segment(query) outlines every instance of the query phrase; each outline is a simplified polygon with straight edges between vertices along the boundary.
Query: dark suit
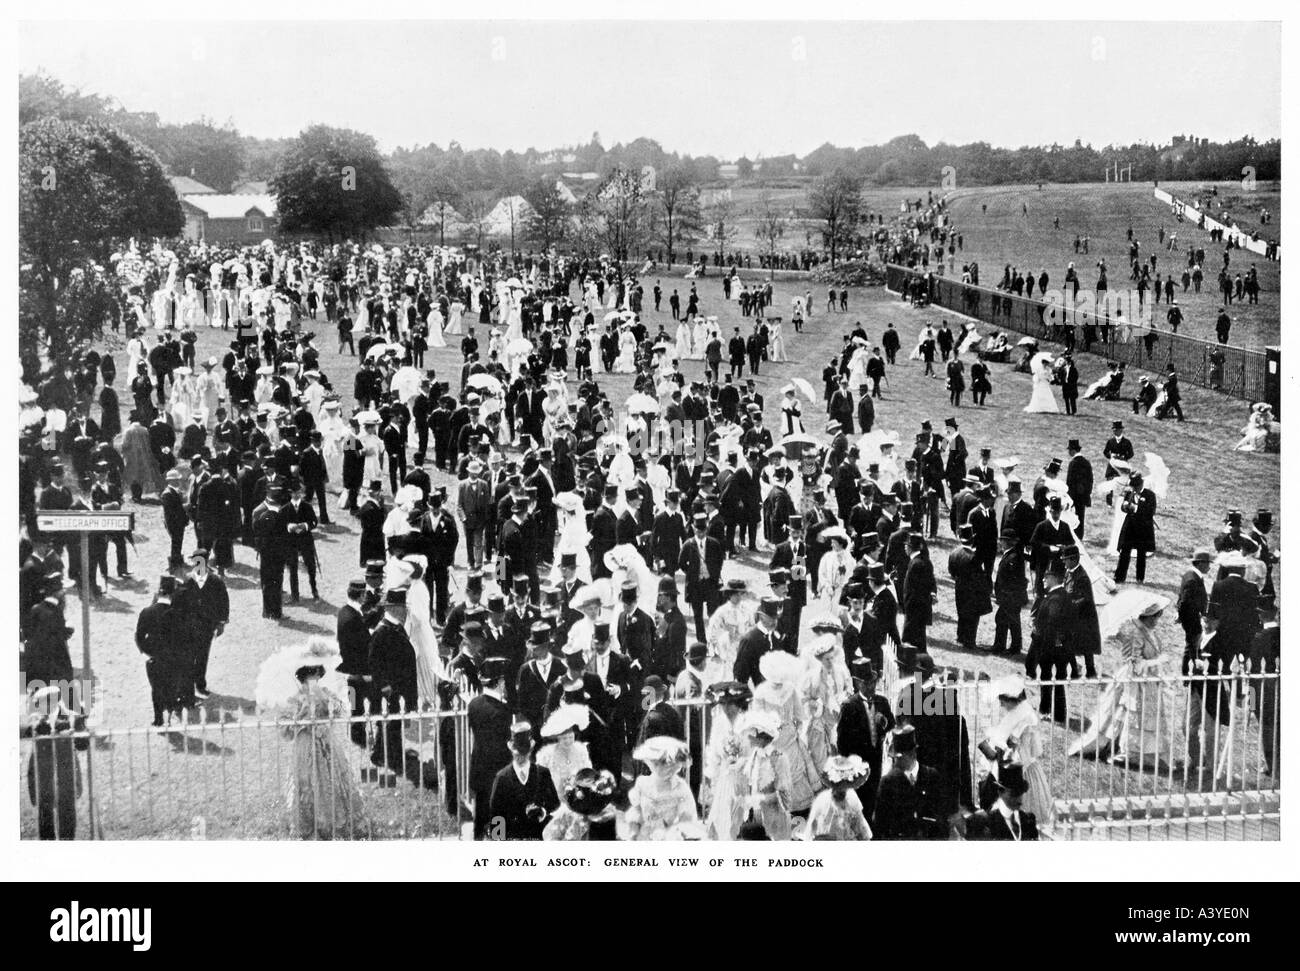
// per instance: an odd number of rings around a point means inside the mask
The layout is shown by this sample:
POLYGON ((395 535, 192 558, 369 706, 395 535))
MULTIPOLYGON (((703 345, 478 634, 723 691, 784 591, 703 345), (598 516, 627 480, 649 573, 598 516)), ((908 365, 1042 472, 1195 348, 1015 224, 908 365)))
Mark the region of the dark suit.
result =
MULTIPOLYGON (((370 631, 360 611, 350 603, 346 603, 339 611, 337 616, 336 633, 341 659, 338 670, 347 676, 352 696, 351 715, 355 718, 365 714, 366 687, 362 677, 367 673, 370 631)), ((365 746, 365 724, 354 721, 350 726, 350 736, 354 744, 365 746)))
POLYGON ((913 556, 909 562, 904 582, 903 596, 904 624, 902 639, 922 651, 926 650, 926 629, 932 621, 932 596, 937 590, 933 567, 924 552, 913 556))
POLYGON ((697 640, 705 641, 705 615, 714 611, 718 607, 720 587, 720 575, 724 558, 722 544, 712 537, 706 536, 702 541, 693 535, 683 543, 677 566, 685 575, 685 599, 693 608, 697 640))
POLYGON ((837 729, 837 750, 840 755, 858 755, 871 769, 866 781, 856 791, 863 805, 863 815, 869 819, 874 817, 878 789, 880 785, 884 742, 895 724, 895 718, 886 698, 880 694, 873 695, 872 712, 868 713, 866 701, 856 692, 841 708, 837 729))
POLYGON ((564 674, 564 664, 557 658, 553 658, 544 677, 535 660, 530 660, 520 668, 516 682, 515 695, 517 708, 530 722, 538 732, 544 718, 548 696, 553 685, 560 681, 564 674))
POLYGON ((495 838, 497 834, 495 820, 501 820, 501 836, 508 840, 541 840, 547 817, 559 807, 559 800, 549 770, 532 762, 526 784, 521 784, 511 762, 497 773, 491 787, 489 802, 489 818, 493 823, 489 833, 495 838), (528 810, 534 806, 531 816, 528 810))
POLYGON ((405 763, 403 724, 398 712, 414 712, 418 705, 418 682, 414 649, 403 628, 384 618, 376 627, 370 639, 367 667, 372 677, 372 711, 382 712, 385 702, 390 716, 384 720, 384 730, 377 733, 370 760, 377 766, 386 765, 395 772, 403 772, 405 763))
POLYGON ((1076 532, 1079 537, 1083 538, 1085 511, 1090 505, 1094 482, 1093 472, 1091 464, 1082 454, 1075 454, 1069 461, 1066 472, 1066 481, 1067 491, 1079 521, 1076 532))
MULTIPOLYGON (((1002 813, 994 808, 988 812, 989 824, 989 839, 996 841, 1013 841, 1017 838, 1012 831, 1010 825, 1002 813)), ((1036 822, 1036 817, 1031 813, 1022 809, 1017 811, 1019 820, 1020 832, 1019 841, 1037 841, 1039 837, 1036 822)))
POLYGON ((752 684, 756 687, 765 680, 760 671, 760 658, 773 648, 772 637, 760 627, 754 626, 742 636, 737 647, 737 653, 733 668, 733 678, 742 684, 752 684))
POLYGON ((619 520, 612 507, 604 504, 590 516, 591 541, 589 548, 591 573, 593 579, 609 578, 612 574, 604 561, 604 556, 618 544, 619 520))
POLYGON ((490 818, 488 812, 493 784, 498 772, 510 763, 511 755, 508 745, 511 733, 512 716, 508 704, 503 700, 484 694, 471 699, 467 708, 467 720, 472 745, 469 762, 469 786, 475 800, 474 839, 481 840, 486 835, 490 818))
POLYGON ((947 838, 947 814, 940 800, 939 772, 923 764, 917 766, 917 780, 913 784, 901 769, 892 768, 880 781, 872 823, 873 837, 878 840, 942 840, 947 838))

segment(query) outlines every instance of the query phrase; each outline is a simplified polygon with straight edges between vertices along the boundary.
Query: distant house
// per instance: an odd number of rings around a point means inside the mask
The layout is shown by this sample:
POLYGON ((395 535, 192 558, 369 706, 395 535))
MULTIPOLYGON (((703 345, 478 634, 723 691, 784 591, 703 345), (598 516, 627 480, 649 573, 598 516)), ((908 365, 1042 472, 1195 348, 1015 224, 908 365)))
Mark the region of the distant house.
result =
POLYGON ((726 163, 718 165, 718 176, 724 179, 733 180, 739 177, 739 166, 735 163, 726 163))
POLYGON ((274 197, 268 194, 187 194, 180 199, 185 219, 184 238, 193 241, 242 243, 257 243, 276 234, 278 227, 278 214, 274 197))
POLYGON ((490 235, 507 236, 511 234, 512 220, 516 235, 521 235, 530 209, 525 199, 519 195, 503 197, 493 208, 484 221, 485 232, 490 235))
POLYGON ((267 181, 245 181, 235 185, 232 190, 232 194, 247 195, 265 195, 270 193, 269 184, 267 181))
POLYGON ((596 182, 599 178, 599 173, 595 172, 563 172, 561 175, 563 179, 579 182, 596 182))
POLYGON ((572 204, 577 203, 577 197, 573 192, 563 181, 557 180, 555 186, 558 193, 565 203, 572 204))
POLYGON ((216 190, 200 182, 189 176, 173 176, 168 179, 178 197, 183 198, 188 195, 204 195, 218 194, 216 190))

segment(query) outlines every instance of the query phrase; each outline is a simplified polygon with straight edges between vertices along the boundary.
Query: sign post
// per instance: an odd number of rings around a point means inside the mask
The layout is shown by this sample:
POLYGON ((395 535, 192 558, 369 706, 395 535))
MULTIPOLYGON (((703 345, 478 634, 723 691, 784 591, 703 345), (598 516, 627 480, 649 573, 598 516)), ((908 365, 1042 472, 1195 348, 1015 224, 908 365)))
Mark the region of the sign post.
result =
MULTIPOLYGON (((106 533, 129 532, 134 529, 134 513, 117 511, 86 512, 74 510, 60 511, 46 510, 37 513, 37 528, 42 533, 79 533, 80 577, 80 590, 82 621, 83 667, 81 683, 85 688, 93 684, 90 629, 92 578, 90 552, 90 537, 92 533, 106 533)), ((93 766, 93 746, 87 746, 87 786, 90 839, 97 837, 93 766)), ((89 716, 93 700, 93 687, 88 698, 80 698, 89 716)))

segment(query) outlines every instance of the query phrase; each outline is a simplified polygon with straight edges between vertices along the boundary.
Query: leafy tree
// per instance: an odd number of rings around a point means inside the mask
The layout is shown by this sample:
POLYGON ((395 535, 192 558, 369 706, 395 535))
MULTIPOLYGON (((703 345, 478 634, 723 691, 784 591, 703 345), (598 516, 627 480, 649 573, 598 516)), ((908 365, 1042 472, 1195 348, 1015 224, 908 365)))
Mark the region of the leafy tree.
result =
POLYGON ((551 246, 563 240, 569 228, 572 215, 572 206, 564 197, 554 179, 544 176, 528 187, 524 194, 529 210, 527 225, 528 234, 539 243, 543 251, 549 250, 551 246))
POLYGON ((824 233, 830 253, 831 267, 835 265, 838 245, 848 240, 857 224, 862 204, 861 181, 847 169, 840 169, 828 175, 817 177, 809 192, 809 210, 811 218, 825 224, 824 233))
POLYGON ((276 195, 281 229, 287 232, 322 233, 332 241, 336 235, 361 236, 379 226, 389 225, 403 209, 403 197, 393 185, 386 167, 371 136, 349 130, 316 125, 303 131, 285 154, 271 183, 272 192, 276 195))
POLYGON ((625 261, 640 250, 647 237, 650 226, 649 213, 644 183, 641 173, 619 168, 612 171, 602 184, 587 197, 593 221, 608 253, 615 260, 625 261))
POLYGON ((667 251, 667 262, 670 269, 673 264, 677 243, 686 244, 695 239, 701 231, 701 217, 700 194, 692 167, 675 163, 656 178, 656 187, 652 197, 658 222, 658 240, 664 244, 667 251))
POLYGON ((219 128, 206 119, 176 127, 169 132, 169 147, 162 156, 172 174, 190 176, 220 192, 229 192, 244 169, 244 143, 238 132, 229 125, 219 128))
POLYGON ((463 213, 466 223, 474 233, 478 247, 482 251, 484 238, 487 228, 487 218, 493 209, 493 202, 490 194, 482 191, 474 191, 466 194, 463 204, 463 213))
POLYGON ((450 174, 443 172, 433 174, 429 182, 426 211, 429 211, 439 228, 439 245, 445 245, 445 231, 448 218, 457 216, 456 207, 461 204, 463 194, 459 186, 450 174))
POLYGON ((19 246, 20 258, 19 347, 25 378, 34 385, 77 365, 111 314, 119 310, 106 268, 115 245, 130 238, 174 237, 180 233, 184 221, 178 200, 155 153, 114 128, 97 121, 79 123, 48 117, 24 125, 19 138, 19 246))

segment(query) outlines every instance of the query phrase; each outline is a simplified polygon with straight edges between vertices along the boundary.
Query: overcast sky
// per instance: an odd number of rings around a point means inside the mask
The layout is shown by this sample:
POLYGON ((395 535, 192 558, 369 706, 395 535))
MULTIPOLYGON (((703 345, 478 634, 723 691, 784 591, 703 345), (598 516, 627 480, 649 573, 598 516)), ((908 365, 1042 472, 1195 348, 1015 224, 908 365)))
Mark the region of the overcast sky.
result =
POLYGON ((19 30, 20 71, 43 69, 65 82, 177 123, 205 116, 260 137, 290 136, 315 121, 374 134, 383 149, 456 140, 465 148, 544 149, 582 142, 598 131, 605 146, 645 135, 670 150, 728 158, 807 152, 825 142, 857 146, 915 132, 928 143, 984 140, 996 145, 1158 142, 1180 132, 1222 140, 1249 134, 1261 140, 1280 136, 1280 27, 1264 23, 729 23, 301 22, 270 23, 24 23, 19 30))

